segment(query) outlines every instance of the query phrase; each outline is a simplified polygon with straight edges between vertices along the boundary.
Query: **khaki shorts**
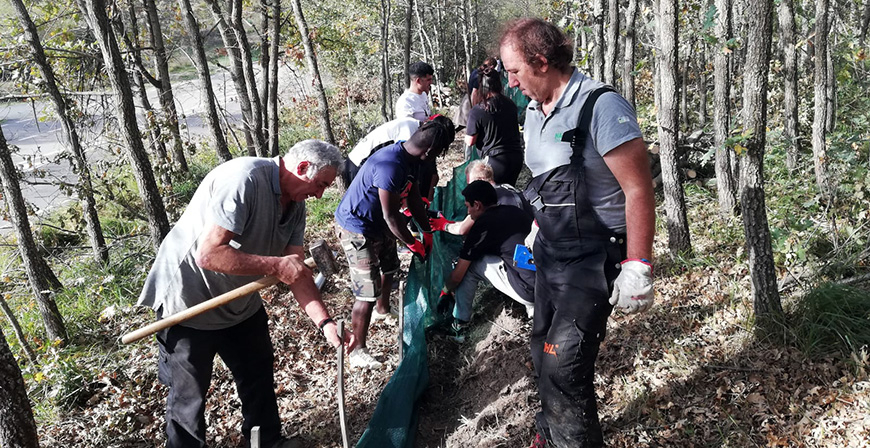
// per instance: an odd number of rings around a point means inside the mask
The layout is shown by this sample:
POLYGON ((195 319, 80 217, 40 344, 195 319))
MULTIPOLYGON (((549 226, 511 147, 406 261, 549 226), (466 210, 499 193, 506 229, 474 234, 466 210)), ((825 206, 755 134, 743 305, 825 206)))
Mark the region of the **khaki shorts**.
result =
POLYGON ((400 264, 398 257, 396 240, 390 235, 383 235, 379 238, 368 237, 347 230, 336 224, 336 232, 348 261, 352 292, 358 301, 374 302, 380 297, 382 284, 381 276, 392 274, 398 271, 400 264))

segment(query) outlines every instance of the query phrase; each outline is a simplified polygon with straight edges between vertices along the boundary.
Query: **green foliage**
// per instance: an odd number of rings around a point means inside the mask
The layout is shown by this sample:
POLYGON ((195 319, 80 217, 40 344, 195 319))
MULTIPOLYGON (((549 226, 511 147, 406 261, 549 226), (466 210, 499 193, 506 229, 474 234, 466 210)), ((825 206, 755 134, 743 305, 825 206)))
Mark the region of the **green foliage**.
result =
POLYGON ((164 195, 164 201, 168 213, 172 216, 180 216, 184 208, 191 199, 200 183, 211 170, 220 163, 214 151, 199 151, 188 158, 188 173, 175 173, 168 193, 164 195))
POLYGON ((870 294, 867 290, 832 284, 824 284, 810 292, 800 300, 790 318, 790 328, 797 346, 810 356, 819 357, 834 355, 845 355, 855 352, 870 344, 870 294))
POLYGON ((312 230, 316 229, 320 231, 330 229, 334 217, 334 213, 343 196, 335 189, 331 189, 326 191, 320 199, 306 201, 306 209, 307 213, 306 224, 306 228, 312 230))
MULTIPOLYGON (((63 348, 53 354, 49 353, 42 356, 43 363, 36 365, 29 365, 21 371, 28 386, 28 396, 37 401, 43 401, 42 406, 37 407, 37 414, 47 404, 61 411, 68 411, 84 405, 89 397, 89 387, 94 378, 94 374, 81 360, 84 356, 83 352, 75 348, 63 348)), ((42 413, 48 412, 53 414, 53 409, 43 409, 42 413)))

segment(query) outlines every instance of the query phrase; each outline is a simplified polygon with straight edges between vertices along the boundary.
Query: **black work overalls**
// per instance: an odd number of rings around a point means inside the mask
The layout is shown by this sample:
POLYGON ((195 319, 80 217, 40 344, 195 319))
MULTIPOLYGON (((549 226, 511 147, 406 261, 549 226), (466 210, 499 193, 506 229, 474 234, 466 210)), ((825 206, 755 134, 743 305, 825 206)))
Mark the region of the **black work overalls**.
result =
POLYGON ((616 234, 603 225, 591 205, 587 192, 583 150, 595 102, 600 95, 613 89, 603 87, 590 93, 581 109, 578 127, 563 134, 563 141, 571 141, 573 152, 570 163, 533 177, 525 193, 535 211, 535 216, 540 229, 534 245, 534 254, 536 266, 535 313, 531 346, 542 410, 536 417, 539 429, 553 447, 603 447, 603 438, 598 417, 594 389, 594 364, 612 307, 608 301, 621 261, 625 259, 625 236, 616 234))

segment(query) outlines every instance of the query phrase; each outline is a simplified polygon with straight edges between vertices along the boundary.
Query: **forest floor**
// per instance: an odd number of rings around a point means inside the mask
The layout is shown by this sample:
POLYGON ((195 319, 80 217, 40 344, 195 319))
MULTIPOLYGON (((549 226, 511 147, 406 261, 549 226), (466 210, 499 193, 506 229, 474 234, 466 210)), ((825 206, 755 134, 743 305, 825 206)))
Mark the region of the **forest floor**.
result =
MULTIPOLYGON (((745 263, 720 254, 739 252, 739 241, 726 248, 708 223, 717 221, 715 200, 695 195, 689 208, 696 257, 691 261, 669 259, 662 225, 656 240, 656 306, 642 315, 613 314, 601 349, 595 381, 605 439, 611 447, 781 446, 810 447, 870 447, 870 390, 868 354, 864 351, 847 358, 809 359, 793 347, 754 336, 749 276, 745 263)), ((433 331, 428 341, 430 382, 421 401, 416 447, 527 447, 534 437, 534 415, 539 408, 528 344, 531 325, 522 308, 490 288, 479 291, 471 327, 463 343, 433 331)), ((149 311, 129 306, 107 314, 100 332, 89 336, 94 344, 94 358, 81 361, 107 365, 74 407, 40 423, 41 445, 49 447, 162 447, 166 388, 158 383, 156 372, 157 346, 151 339, 129 346, 118 346, 118 337, 154 319, 149 311), (119 365, 108 358, 123 359, 119 365)), ((300 435, 309 447, 341 447, 336 398, 336 354, 296 304, 286 288, 274 287, 264 292, 276 357, 276 385, 285 435, 300 435)), ((351 442, 358 440, 373 412, 379 395, 397 366, 397 322, 388 320, 372 324, 369 349, 385 366, 377 371, 346 369, 345 388, 351 442)), ((217 360, 206 412, 209 444, 214 447, 242 447, 240 405, 229 371, 217 360)), ((349 323, 352 299, 345 270, 328 280, 323 296, 328 308, 349 323)), ((309 229, 309 240, 321 236, 333 247, 338 247, 332 228, 309 229)), ((462 151, 453 149, 442 165, 459 165, 462 151)), ((723 224, 721 232, 743 232, 739 223, 723 224)), ((794 290, 785 300, 786 309, 801 294, 794 290)), ((449 170, 441 171, 441 184, 449 180, 449 170)), ((403 268, 407 268, 411 255, 403 254, 403 268)))

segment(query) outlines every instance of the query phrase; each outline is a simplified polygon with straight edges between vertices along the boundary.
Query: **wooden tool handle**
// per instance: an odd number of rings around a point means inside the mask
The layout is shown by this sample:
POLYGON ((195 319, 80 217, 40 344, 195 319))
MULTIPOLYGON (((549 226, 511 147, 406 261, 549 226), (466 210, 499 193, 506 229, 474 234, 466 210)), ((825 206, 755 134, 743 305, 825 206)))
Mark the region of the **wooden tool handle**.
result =
MULTIPOLYGON (((159 331, 188 320, 205 312, 221 306, 234 300, 248 295, 259 290, 279 283, 279 280, 273 276, 268 276, 249 283, 220 295, 182 311, 152 323, 125 335, 120 339, 125 345, 134 342, 151 335, 159 331)), ((307 266, 313 268, 315 265, 313 258, 308 258, 303 261, 307 266)))

